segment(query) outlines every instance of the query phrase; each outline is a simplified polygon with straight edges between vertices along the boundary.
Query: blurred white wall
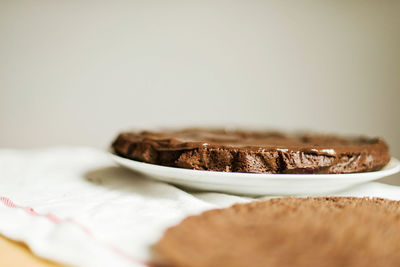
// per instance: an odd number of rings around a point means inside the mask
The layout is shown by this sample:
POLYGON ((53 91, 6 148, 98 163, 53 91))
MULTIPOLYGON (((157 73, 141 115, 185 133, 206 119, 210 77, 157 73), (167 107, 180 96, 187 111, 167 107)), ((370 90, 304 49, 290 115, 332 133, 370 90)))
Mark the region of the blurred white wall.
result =
POLYGON ((351 133, 383 136, 390 144, 393 154, 400 158, 400 1, 141 1, 11 1, 0 0, 0 147, 26 148, 57 145, 86 145, 104 148, 120 129, 131 128, 190 125, 247 125, 291 129, 309 129, 341 133, 351 133))

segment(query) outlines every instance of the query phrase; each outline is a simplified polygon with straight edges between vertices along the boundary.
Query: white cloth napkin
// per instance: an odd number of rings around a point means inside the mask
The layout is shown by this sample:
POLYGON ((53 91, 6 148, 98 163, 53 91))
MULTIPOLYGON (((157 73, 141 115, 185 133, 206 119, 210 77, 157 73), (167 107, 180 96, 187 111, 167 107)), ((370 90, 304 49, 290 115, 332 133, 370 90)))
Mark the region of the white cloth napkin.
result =
MULTIPOLYGON (((85 147, 58 147, 38 150, 14 150, 4 149, 0 150, 0 233, 12 239, 25 242, 36 255, 73 266, 146 266, 151 256, 151 247, 161 236, 166 228, 175 224, 188 215, 197 214, 205 210, 229 206, 234 203, 251 201, 252 198, 242 197, 219 193, 205 192, 188 192, 168 184, 147 179, 137 173, 116 166, 111 160, 107 152, 85 147)), ((345 196, 374 196, 400 200, 400 188, 374 182, 355 187, 339 194, 345 196)))

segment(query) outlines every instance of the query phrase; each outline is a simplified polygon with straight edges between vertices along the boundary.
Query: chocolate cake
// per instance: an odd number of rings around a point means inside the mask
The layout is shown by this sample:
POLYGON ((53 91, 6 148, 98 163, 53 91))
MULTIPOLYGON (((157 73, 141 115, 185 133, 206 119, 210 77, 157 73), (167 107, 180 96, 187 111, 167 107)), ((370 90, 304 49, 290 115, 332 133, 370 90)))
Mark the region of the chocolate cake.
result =
POLYGON ((339 266, 356 267, 390 267, 400 266, 400 202, 381 199, 333 197, 323 197, 319 198, 281 198, 236 205, 229 208, 207 211, 200 215, 186 218, 178 225, 167 230, 162 238, 154 247, 155 254, 162 266, 189 267, 211 266, 294 267, 335 267, 339 266))
POLYGON ((144 162, 166 166, 200 170, 232 172, 259 173, 353 173, 379 170, 389 162, 390 156, 386 143, 381 138, 368 138, 362 137, 354 138, 317 134, 286 134, 275 132, 237 131, 229 131, 217 129, 183 129, 185 130, 154 132, 149 131, 135 132, 122 132, 111 145, 116 153, 124 157, 144 162))

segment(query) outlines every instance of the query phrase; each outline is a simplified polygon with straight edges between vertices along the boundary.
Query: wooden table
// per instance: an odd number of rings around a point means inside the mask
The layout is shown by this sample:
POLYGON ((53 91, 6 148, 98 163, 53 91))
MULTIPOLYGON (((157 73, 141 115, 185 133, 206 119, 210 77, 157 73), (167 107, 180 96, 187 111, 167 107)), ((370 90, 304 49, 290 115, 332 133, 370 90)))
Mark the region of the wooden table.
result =
POLYGON ((1 235, 0 236, 0 266, 4 266, 23 267, 27 266, 34 267, 62 267, 63 265, 58 264, 38 257, 34 255, 24 243, 18 242, 13 241, 1 235))

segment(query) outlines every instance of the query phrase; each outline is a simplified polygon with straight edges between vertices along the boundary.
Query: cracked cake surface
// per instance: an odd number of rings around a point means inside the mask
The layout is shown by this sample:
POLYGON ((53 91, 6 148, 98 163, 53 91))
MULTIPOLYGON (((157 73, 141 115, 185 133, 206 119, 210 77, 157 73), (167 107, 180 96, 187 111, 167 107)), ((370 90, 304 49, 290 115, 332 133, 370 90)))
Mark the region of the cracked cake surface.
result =
POLYGON ((380 138, 354 137, 346 137, 322 134, 290 134, 268 131, 254 131, 189 128, 191 129, 156 131, 133 131, 120 133, 111 146, 117 154, 124 157, 148 163, 189 169, 230 172, 259 173, 334 173, 354 173, 379 170, 389 162, 390 158, 387 144, 380 138))

